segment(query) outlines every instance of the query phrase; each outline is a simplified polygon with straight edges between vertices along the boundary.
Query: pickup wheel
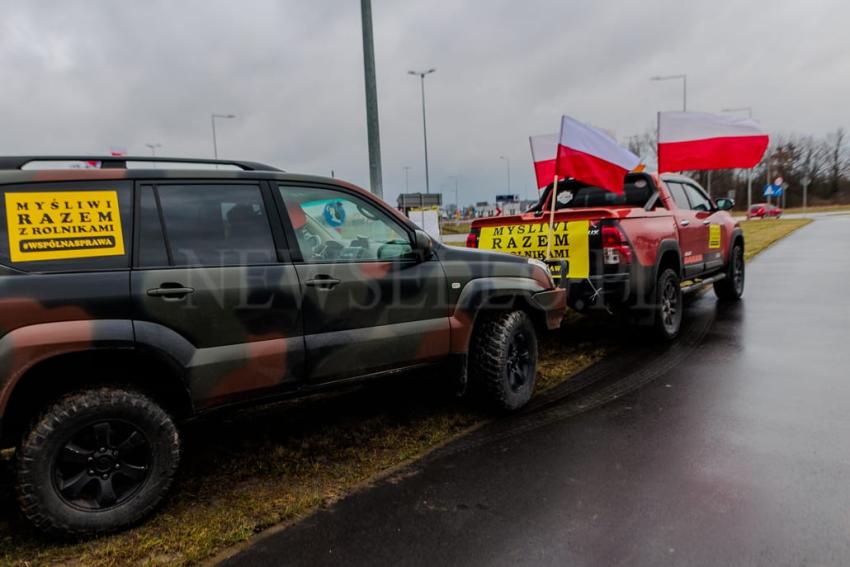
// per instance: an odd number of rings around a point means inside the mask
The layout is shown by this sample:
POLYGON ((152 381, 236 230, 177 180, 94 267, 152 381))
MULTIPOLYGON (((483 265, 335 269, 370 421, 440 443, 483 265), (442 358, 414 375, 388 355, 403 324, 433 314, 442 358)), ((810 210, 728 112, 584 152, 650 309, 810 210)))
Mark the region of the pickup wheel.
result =
POLYGON ((655 303, 654 326, 657 335, 664 340, 672 340, 678 336, 682 322, 683 312, 683 297, 680 279, 673 269, 667 268, 660 273, 655 288, 655 303))
POLYGON ((715 293, 720 300, 727 301, 736 301, 740 299, 744 291, 745 275, 745 263, 742 245, 736 243, 730 252, 729 260, 726 271, 726 277, 714 283, 714 287, 715 293))
POLYGON ((537 341, 534 328, 527 314, 521 311, 512 311, 503 313, 482 315, 483 319, 478 324, 472 340, 469 361, 469 376, 472 393, 487 406, 498 411, 508 411, 520 408, 530 400, 534 390, 537 368, 537 341))
POLYGON ((168 489, 179 462, 180 446, 178 431, 169 415, 149 398, 138 392, 118 388, 102 387, 67 395, 51 405, 40 415, 22 441, 17 453, 16 489, 18 501, 24 516, 38 528, 52 536, 81 537, 117 531, 138 521, 154 509, 168 489))

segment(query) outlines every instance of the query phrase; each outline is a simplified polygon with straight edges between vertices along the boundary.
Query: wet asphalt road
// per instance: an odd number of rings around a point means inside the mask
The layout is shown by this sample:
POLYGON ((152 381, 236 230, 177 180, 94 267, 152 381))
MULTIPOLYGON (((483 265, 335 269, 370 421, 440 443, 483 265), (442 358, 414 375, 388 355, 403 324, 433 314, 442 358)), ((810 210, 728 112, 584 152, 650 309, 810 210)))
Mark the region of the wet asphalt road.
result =
POLYGON ((426 459, 290 527, 262 539, 228 561, 226 565, 724 565, 850 565, 850 215, 818 220, 764 252, 748 265, 745 300, 732 306, 719 306, 711 292, 696 299, 688 308, 683 336, 672 346, 625 349, 537 400, 526 412, 500 420, 435 452, 426 459))

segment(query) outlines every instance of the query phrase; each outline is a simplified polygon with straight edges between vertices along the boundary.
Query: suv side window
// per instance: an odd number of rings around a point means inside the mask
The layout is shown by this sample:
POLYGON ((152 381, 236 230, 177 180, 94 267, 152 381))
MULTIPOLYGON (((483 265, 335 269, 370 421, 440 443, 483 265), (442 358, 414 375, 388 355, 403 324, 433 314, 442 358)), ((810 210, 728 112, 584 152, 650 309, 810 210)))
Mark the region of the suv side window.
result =
POLYGON ((702 211, 707 212, 712 210, 713 208, 712 204, 710 200, 703 191, 692 185, 685 183, 683 186, 690 202, 690 209, 697 211, 702 211))
MULTIPOLYGON (((154 188, 153 197, 159 201, 165 242, 170 264, 176 266, 213 266, 258 265, 276 263, 277 257, 271 229, 259 186, 255 185, 160 185, 154 188)), ((142 252, 147 247, 144 243, 140 248, 140 260, 145 260, 142 252)), ((141 205, 153 206, 149 199, 141 205)), ((155 230, 151 234, 156 238, 155 230)))
POLYGON ((285 205, 303 260, 307 262, 374 261, 402 259, 409 256, 413 249, 409 233, 385 212, 366 200, 346 192, 323 188, 286 186, 280 185, 279 191, 285 205))
POLYGON ((690 209, 690 205, 684 189, 681 183, 669 181, 664 181, 666 186, 678 208, 686 210, 690 209))
POLYGON ((159 209, 156 202, 157 197, 152 186, 144 186, 140 189, 138 209, 138 255, 137 266, 142 267, 164 267, 170 264, 166 247, 159 209))

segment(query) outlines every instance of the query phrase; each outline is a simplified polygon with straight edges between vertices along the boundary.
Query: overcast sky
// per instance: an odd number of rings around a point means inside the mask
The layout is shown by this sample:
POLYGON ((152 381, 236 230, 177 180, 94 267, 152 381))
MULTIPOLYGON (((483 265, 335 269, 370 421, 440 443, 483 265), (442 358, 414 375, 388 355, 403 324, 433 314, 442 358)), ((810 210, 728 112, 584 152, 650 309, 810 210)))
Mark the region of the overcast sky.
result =
MULTIPOLYGON (((837 0, 643 0, 639 1, 530 0, 373 0, 376 56, 385 199, 393 201, 404 188, 403 166, 410 165, 410 191, 425 190, 419 81, 406 70, 437 68, 426 82, 432 193, 451 186, 445 202, 454 202, 452 175, 458 175, 462 205, 506 191, 505 155, 511 159, 511 192, 530 195, 534 188, 527 136, 557 131, 561 113, 613 130, 621 140, 654 126, 657 110, 675 110, 681 107, 681 81, 649 82, 651 75, 688 73, 688 109, 715 112, 730 106, 751 106, 768 131, 823 134, 839 126, 850 126, 850 4, 837 0)), ((146 155, 145 142, 162 143, 162 155, 212 157, 210 112, 237 114, 237 119, 217 123, 220 156, 265 161, 290 171, 336 176, 369 187, 359 0, 181 1, 4 2, 0 36, 0 154, 105 153, 113 146, 146 155)))

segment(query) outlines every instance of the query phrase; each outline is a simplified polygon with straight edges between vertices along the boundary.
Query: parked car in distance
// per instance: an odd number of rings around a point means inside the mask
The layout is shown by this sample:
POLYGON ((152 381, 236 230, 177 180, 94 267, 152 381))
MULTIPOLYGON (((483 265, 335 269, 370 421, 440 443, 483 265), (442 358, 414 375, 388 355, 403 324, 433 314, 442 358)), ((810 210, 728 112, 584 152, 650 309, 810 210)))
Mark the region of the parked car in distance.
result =
POLYGON ((537 372, 537 330, 558 327, 566 308, 566 291, 556 286, 545 263, 506 254, 443 246, 371 193, 340 180, 286 173, 258 163, 151 158, 71 157, 0 157, 0 391, 1 447, 16 447, 16 493, 22 514, 45 533, 75 537, 114 531, 140 520, 162 500, 177 469, 181 450, 180 422, 224 407, 302 395, 416 368, 431 369, 434 380, 450 375, 488 406, 502 412, 522 407, 532 396, 537 372), (69 162, 94 169, 48 168, 69 162))
POLYGON ((753 204, 747 212, 747 219, 751 220, 755 218, 764 219, 776 219, 780 218, 783 212, 780 207, 766 203, 761 203, 757 204, 753 204))

